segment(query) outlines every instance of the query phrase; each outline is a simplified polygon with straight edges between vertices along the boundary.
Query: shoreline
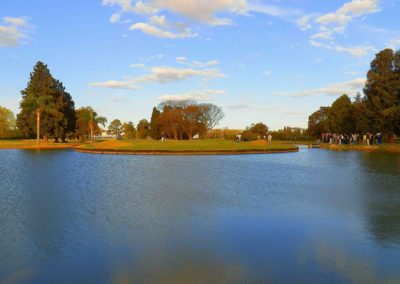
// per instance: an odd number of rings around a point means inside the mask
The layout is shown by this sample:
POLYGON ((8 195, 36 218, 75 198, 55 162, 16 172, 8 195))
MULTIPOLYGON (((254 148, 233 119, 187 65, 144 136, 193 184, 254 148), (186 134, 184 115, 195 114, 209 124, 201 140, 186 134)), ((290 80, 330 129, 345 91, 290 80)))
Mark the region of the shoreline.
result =
POLYGON ((25 145, 18 146, 20 145, 6 146, 1 146, 0 144, 0 151, 3 150, 60 150, 73 149, 79 145, 75 144, 73 145, 41 145, 37 146, 25 145))
POLYGON ((261 154, 288 153, 294 153, 299 151, 299 147, 291 147, 293 148, 281 149, 265 149, 263 150, 259 149, 237 150, 135 150, 101 149, 90 149, 74 148, 74 151, 82 153, 93 154, 120 155, 156 155, 154 156, 169 155, 173 156, 180 155, 199 155, 238 155, 261 154))
POLYGON ((366 146, 368 145, 348 145, 328 144, 322 143, 320 144, 319 144, 321 149, 324 149, 334 151, 355 151, 364 152, 385 153, 393 153, 400 154, 400 144, 390 144, 372 145, 366 146))

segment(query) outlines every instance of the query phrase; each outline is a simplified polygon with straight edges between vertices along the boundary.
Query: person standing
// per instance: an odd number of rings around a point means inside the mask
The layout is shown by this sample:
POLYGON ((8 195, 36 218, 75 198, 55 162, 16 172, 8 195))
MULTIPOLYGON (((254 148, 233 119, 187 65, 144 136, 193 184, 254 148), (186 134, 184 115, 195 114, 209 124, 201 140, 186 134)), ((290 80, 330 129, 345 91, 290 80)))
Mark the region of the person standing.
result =
POLYGON ((268 144, 272 144, 272 136, 270 133, 268 136, 268 144))

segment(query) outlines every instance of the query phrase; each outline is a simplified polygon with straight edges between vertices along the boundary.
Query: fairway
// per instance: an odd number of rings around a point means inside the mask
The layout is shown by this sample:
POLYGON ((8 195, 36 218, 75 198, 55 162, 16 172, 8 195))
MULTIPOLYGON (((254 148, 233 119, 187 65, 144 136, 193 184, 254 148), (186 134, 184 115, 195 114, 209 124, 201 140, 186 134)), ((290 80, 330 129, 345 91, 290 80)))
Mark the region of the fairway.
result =
POLYGON ((28 140, 0 140, 0 149, 63 149, 72 148, 78 145, 77 143, 57 143, 49 142, 47 143, 43 141, 38 145, 36 144, 36 140, 30 140, 26 139, 28 140))
POLYGON ((78 151, 98 153, 116 153, 147 154, 145 153, 154 154, 210 154, 247 153, 256 153, 279 152, 291 152, 296 151, 299 149, 292 145, 286 145, 279 143, 275 143, 268 145, 266 141, 236 142, 230 140, 210 139, 211 140, 171 141, 141 140, 118 140, 98 142, 93 144, 89 144, 81 145, 75 148, 78 151))

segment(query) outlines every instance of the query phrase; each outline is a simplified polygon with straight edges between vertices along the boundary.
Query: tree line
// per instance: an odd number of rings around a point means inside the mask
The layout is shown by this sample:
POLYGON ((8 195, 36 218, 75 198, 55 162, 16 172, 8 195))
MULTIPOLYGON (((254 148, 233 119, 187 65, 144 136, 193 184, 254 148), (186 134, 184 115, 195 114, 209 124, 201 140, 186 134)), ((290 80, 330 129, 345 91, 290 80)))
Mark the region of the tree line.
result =
MULTIPOLYGON (((41 139, 46 140, 50 138, 58 142, 64 142, 68 139, 93 140, 96 135, 102 134, 101 124, 104 128, 107 122, 106 118, 98 115, 92 107, 83 107, 76 109, 72 97, 66 90, 62 82, 54 78, 46 64, 38 61, 32 71, 26 88, 21 91, 22 99, 20 103, 20 111, 15 119, 12 112, 0 106, 0 138, 7 138, 11 136, 17 136, 23 138, 36 138, 39 144, 41 139)), ((113 120, 108 127, 107 133, 118 138, 123 136, 128 139, 145 139, 149 137, 156 139, 164 138, 177 140, 182 139, 193 139, 193 137, 205 137, 208 131, 216 126, 224 116, 222 109, 214 104, 199 104, 193 101, 166 101, 153 108, 150 122, 146 119, 139 120, 137 127, 131 122, 122 123, 119 119, 113 120)))
POLYGON ((371 133, 381 133, 386 135, 389 141, 394 141, 394 135, 400 135, 400 50, 395 52, 391 49, 384 49, 378 53, 370 65, 370 69, 367 74, 367 80, 362 94, 358 93, 356 97, 352 101, 346 93, 333 102, 331 106, 320 107, 320 109, 310 115, 308 122, 308 131, 311 136, 318 137, 325 133, 349 134, 356 133, 360 134, 371 133))
POLYGON ((149 137, 156 140, 162 139, 185 140, 190 140, 194 138, 206 138, 209 130, 214 128, 224 116, 222 109, 214 104, 200 104, 194 101, 186 100, 181 101, 167 101, 160 103, 157 107, 153 107, 152 113, 150 121, 143 119, 139 121, 136 128, 132 122, 124 123, 117 119, 111 122, 108 128, 108 133, 117 137, 123 134, 125 138, 136 138, 145 139, 149 137))

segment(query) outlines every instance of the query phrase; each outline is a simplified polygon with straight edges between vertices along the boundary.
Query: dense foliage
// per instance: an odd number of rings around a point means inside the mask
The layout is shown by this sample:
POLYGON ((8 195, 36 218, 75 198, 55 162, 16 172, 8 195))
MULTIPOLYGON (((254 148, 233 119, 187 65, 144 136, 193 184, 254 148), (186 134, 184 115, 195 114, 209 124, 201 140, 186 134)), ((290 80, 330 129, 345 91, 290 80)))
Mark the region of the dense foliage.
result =
POLYGON ((75 105, 70 94, 65 89, 61 82, 53 78, 47 66, 43 62, 38 62, 35 66, 33 71, 30 75, 30 79, 26 88, 21 91, 22 99, 20 106, 21 110, 17 117, 17 125, 20 132, 24 137, 33 137, 36 133, 38 140, 41 136, 54 138, 57 142, 59 138, 63 141, 75 131, 76 116, 75 115, 75 105))
POLYGON ((242 135, 241 138, 243 141, 250 141, 254 140, 265 139, 266 136, 268 132, 268 127, 264 123, 258 122, 260 123, 253 124, 245 129, 241 134, 242 135))
POLYGON ((400 51, 395 52, 390 49, 385 49, 377 54, 375 58, 371 63, 371 67, 367 74, 367 81, 364 90, 364 95, 358 94, 353 101, 346 95, 342 95, 329 107, 323 107, 309 116, 308 129, 310 134, 314 137, 319 137, 324 133, 337 133, 341 134, 362 133, 382 133, 388 136, 389 140, 393 140, 393 134, 400 135, 400 51))
POLYGON ((140 120, 137 126, 137 134, 140 139, 147 139, 150 133, 150 123, 145 119, 141 119, 143 120, 140 120))
POLYGON ((111 135, 115 136, 116 139, 118 139, 121 137, 124 130, 124 129, 123 125, 119 119, 116 119, 112 121, 108 127, 108 129, 107 133, 111 135))
POLYGON ((76 115, 77 119, 76 124, 78 137, 82 140, 85 140, 88 135, 93 143, 95 133, 96 134, 101 134, 101 130, 99 124, 104 127, 107 120, 105 117, 98 116, 98 114, 90 107, 82 107, 76 111, 76 115))
POLYGON ((13 137, 16 135, 15 128, 15 118, 14 113, 10 110, 1 106, 0 107, 0 139, 9 138, 13 137))
POLYGON ((124 138, 129 139, 136 139, 137 133, 136 129, 133 123, 134 122, 128 122, 123 124, 123 134, 124 138))
POLYGON ((215 127, 224 116, 221 108, 212 104, 199 104, 193 101, 167 101, 159 104, 158 108, 153 108, 151 119, 150 123, 142 120, 138 125, 137 129, 139 137, 143 139, 149 135, 154 139, 159 139, 162 137, 170 139, 179 140, 187 139, 190 140, 194 137, 206 137, 207 131, 215 127))

